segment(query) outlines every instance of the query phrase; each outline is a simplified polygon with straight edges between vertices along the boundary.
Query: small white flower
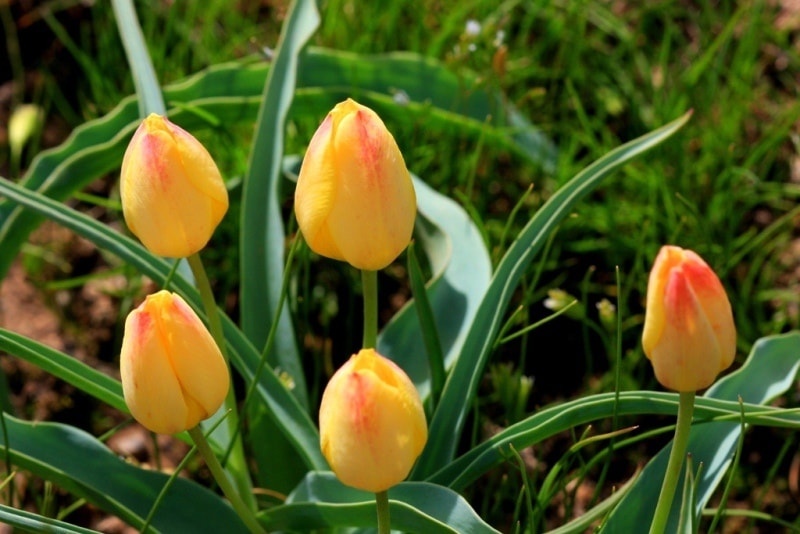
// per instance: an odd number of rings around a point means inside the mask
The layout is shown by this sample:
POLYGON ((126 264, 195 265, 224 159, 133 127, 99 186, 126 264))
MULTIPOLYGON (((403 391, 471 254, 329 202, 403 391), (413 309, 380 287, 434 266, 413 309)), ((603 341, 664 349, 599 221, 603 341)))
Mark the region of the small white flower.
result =
POLYGON ((493 43, 495 47, 499 47, 503 44, 505 39, 505 35, 506 35, 504 30, 497 30, 493 43))
POLYGON ((401 106, 407 106, 410 102, 410 98, 408 94, 402 89, 394 90, 393 99, 395 103, 401 106))
POLYGON ((481 25, 477 20, 471 19, 466 22, 465 30, 465 34, 469 37, 475 37, 479 35, 481 31, 481 25))

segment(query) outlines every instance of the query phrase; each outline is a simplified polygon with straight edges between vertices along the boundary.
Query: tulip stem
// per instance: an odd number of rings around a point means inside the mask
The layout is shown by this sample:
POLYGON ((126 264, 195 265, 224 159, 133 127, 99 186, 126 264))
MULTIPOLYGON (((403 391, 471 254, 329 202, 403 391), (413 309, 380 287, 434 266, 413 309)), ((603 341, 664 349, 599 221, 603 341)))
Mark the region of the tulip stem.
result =
POLYGON ((378 532, 380 534, 389 534, 391 530, 390 513, 388 491, 376 492, 376 506, 377 510, 378 532))
POLYGON ((244 502, 225 472, 210 446, 199 426, 196 426, 188 431, 198 450, 203 457, 207 466, 211 472, 220 488, 251 533, 256 534, 265 534, 266 532, 256 518, 252 511, 244 502))
MULTIPOLYGON (((241 441, 237 439, 239 435, 238 431, 239 421, 238 412, 234 389, 231 385, 226 396, 223 409, 229 413, 225 421, 228 431, 228 435, 233 442, 231 453, 226 464, 234 475, 240 493, 247 496, 247 502, 251 510, 255 510, 256 504, 255 499, 252 495, 252 488, 244 452, 241 441)), ((195 279, 195 283, 201 297, 207 318, 210 332, 226 362, 230 367, 221 319, 211 286, 199 254, 196 253, 186 258, 195 279)))
POLYGON ((695 396, 695 391, 679 392, 679 404, 675 434, 661 490, 649 534, 663 534, 666 528, 680 475, 689 439, 695 396))
POLYGON ((364 321, 363 338, 362 348, 376 348, 377 341, 378 319, 378 305, 377 271, 366 270, 362 270, 362 282, 364 321))

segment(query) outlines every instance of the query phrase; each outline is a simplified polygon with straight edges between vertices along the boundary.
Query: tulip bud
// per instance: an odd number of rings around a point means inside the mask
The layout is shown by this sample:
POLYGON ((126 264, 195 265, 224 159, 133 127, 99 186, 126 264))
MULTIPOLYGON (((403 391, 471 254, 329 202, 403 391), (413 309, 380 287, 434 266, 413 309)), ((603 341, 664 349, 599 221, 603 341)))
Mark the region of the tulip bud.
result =
POLYGON ((720 280, 708 265, 694 252, 673 246, 663 246, 657 256, 649 278, 644 328, 642 341, 645 354, 652 362, 657 379, 666 388, 680 392, 698 391, 712 384, 719 373, 729 367, 734 359, 736 347, 736 333, 730 304, 720 280))
POLYGON ((161 116, 152 113, 139 126, 126 150, 121 167, 121 197, 124 217, 129 230, 140 239, 146 248, 157 255, 176 258, 190 256, 204 247, 228 209, 228 195, 220 172, 207 150, 190 134, 161 116))
POLYGON ((427 423, 418 393, 411 381, 401 368, 372 349, 363 349, 352 357, 331 378, 323 394, 319 415, 322 453, 339 479, 346 485, 372 492, 381 492, 404 480, 423 449, 427 438, 427 423))
POLYGON ((295 197, 295 208, 298 224, 309 247, 318 254, 347 262, 359 269, 378 270, 388 266, 409 244, 416 214, 416 198, 412 182, 397 144, 375 112, 349 99, 334 107, 312 138, 299 173, 295 197))
POLYGON ((23 147, 31 138, 37 130, 42 122, 44 113, 42 108, 33 104, 23 104, 16 108, 12 113, 8 122, 8 143, 13 154, 17 157, 21 154, 23 147))
POLYGON ((172 434, 192 428, 218 410, 227 394, 230 382, 228 368, 215 341, 196 314, 180 296, 163 290, 147 297, 143 303, 129 314, 126 323, 120 358, 121 377, 125 401, 135 419, 151 431, 167 434, 172 434))

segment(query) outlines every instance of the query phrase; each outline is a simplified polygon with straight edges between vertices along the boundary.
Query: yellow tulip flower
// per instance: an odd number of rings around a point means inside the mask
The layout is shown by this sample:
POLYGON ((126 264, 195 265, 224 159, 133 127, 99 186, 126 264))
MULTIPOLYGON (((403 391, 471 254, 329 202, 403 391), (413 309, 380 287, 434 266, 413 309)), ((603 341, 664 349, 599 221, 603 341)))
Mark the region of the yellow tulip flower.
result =
POLYGON ((129 230, 140 239, 146 248, 155 254, 172 258, 187 257, 201 250, 207 243, 228 209, 228 195, 218 168, 205 147, 190 134, 162 116, 151 114, 139 126, 126 150, 121 167, 121 197, 124 217, 129 230))
POLYGON ((416 196, 410 176, 396 142, 376 112, 349 99, 334 107, 312 138, 299 173, 295 197, 295 210, 299 227, 310 248, 320 255, 347 262, 359 269, 378 270, 388 266, 409 245, 416 215, 416 196))
POLYGON ((190 429, 217 411, 222 404, 228 391, 230 381, 228 368, 216 343, 197 315, 180 296, 163 290, 146 297, 144 302, 127 316, 120 358, 121 377, 125 401, 135 419, 148 429, 157 433, 172 434, 190 429))
POLYGON ((645 354, 651 360, 657 380, 666 388, 680 392, 696 391, 707 387, 713 383, 719 373, 732 365, 736 350, 736 332, 730 303, 718 277, 702 258, 692 251, 673 246, 664 246, 660 250, 650 274, 647 292, 646 311, 642 342, 645 354))
POLYGON ((337 477, 346 485, 371 492, 384 491, 405 479, 424 447, 427 439, 427 424, 419 395, 412 382, 401 368, 372 349, 364 349, 351 357, 331 378, 323 394, 319 415, 321 450, 337 477))

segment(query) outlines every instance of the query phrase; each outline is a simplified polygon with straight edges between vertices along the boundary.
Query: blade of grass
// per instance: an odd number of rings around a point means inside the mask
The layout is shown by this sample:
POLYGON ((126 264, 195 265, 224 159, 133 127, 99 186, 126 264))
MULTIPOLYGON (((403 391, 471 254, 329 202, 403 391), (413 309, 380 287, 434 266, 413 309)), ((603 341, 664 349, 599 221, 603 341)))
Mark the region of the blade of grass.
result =
POLYGON ((414 305, 419 319, 420 327, 426 350, 430 367, 431 384, 430 405, 431 410, 436 406, 446 377, 445 373, 444 358, 438 333, 432 309, 428 298, 423 276, 416 254, 415 245, 412 241, 408 248, 408 261, 409 279, 414 299, 414 305))

